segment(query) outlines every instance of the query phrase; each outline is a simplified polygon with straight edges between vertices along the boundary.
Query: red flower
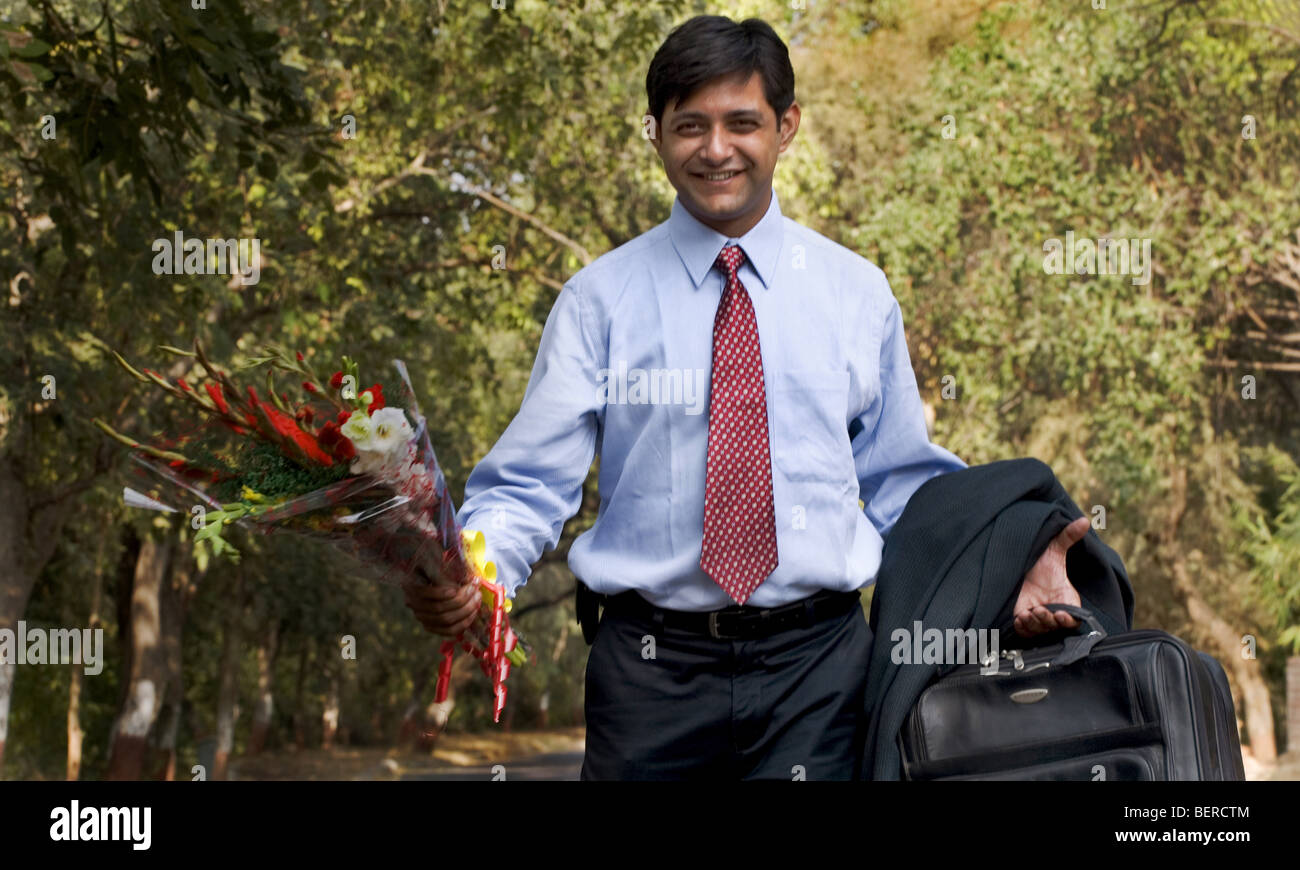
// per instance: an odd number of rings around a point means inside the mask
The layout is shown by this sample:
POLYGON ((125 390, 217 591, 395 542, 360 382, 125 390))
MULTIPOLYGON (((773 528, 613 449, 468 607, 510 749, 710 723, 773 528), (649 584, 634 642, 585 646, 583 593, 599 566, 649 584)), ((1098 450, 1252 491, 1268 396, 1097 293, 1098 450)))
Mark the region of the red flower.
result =
POLYGON ((332 420, 326 422, 317 433, 317 439, 321 446, 339 460, 348 460, 355 456, 355 448, 352 443, 347 437, 342 435, 338 424, 332 420))
POLYGON ((298 351, 296 354, 297 361, 302 362, 304 359, 302 352, 298 351))
POLYGON ((344 409, 337 414, 337 423, 341 425, 347 422, 353 412, 352 410, 344 409))
POLYGON ((304 381, 302 385, 306 391, 314 394, 318 392, 317 388, 312 382, 308 381, 304 381))
POLYGON ((368 389, 373 396, 373 400, 371 404, 367 406, 367 412, 372 415, 375 411, 385 407, 385 400, 382 391, 382 386, 377 383, 368 389))
POLYGON ((217 408, 222 414, 226 414, 229 410, 228 405, 224 397, 220 384, 206 383, 205 387, 217 408))
POLYGON ((313 436, 299 427, 295 420, 269 404, 261 404, 261 409, 266 414, 275 430, 282 436, 294 442, 310 459, 323 465, 329 466, 333 464, 331 457, 323 451, 313 436))
POLYGON ((316 436, 319 443, 327 449, 332 447, 342 437, 339 426, 335 421, 331 420, 326 422, 317 432, 316 436))
POLYGON ((329 381, 330 387, 336 390, 341 389, 343 381, 343 371, 336 371, 329 381))
POLYGON ((183 378, 178 378, 177 383, 180 389, 187 392, 191 389, 183 378))

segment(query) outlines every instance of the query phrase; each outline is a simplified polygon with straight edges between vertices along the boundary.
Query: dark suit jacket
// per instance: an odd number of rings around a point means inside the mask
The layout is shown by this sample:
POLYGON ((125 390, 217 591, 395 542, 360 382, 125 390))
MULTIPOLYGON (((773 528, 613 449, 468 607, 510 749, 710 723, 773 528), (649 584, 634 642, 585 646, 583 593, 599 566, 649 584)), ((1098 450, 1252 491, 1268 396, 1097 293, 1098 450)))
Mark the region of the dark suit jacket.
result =
MULTIPOLYGON (((866 692, 866 706, 871 717, 862 766, 863 779, 900 779, 902 767, 895 737, 913 705, 940 665, 896 665, 891 661, 892 631, 900 626, 911 632, 916 619, 927 629, 1008 628, 1021 581, 1051 541, 1071 521, 1083 515, 1044 462, 1027 458, 1000 461, 939 475, 916 490, 886 541, 871 608, 870 623, 875 633, 866 692)), ((1092 610, 1109 634, 1130 630, 1133 610, 1133 589, 1120 557, 1091 530, 1067 553, 1067 573, 1087 609, 1092 610)), ((1042 637, 1043 642, 1061 642, 1059 633, 1042 637)))

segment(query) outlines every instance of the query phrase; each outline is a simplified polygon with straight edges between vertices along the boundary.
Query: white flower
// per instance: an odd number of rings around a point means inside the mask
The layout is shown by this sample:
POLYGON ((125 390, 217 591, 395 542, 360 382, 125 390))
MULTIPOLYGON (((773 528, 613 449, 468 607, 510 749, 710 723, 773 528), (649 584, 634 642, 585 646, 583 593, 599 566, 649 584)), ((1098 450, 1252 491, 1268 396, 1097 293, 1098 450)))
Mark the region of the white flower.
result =
POLYGON ((400 456, 405 456, 407 451, 405 449, 412 436, 412 430, 401 408, 386 407, 377 411, 369 418, 373 431, 373 449, 387 455, 400 451, 400 456))
POLYGON ((416 460, 416 450, 410 443, 413 431, 400 408, 383 408, 368 416, 364 411, 355 411, 342 428, 345 433, 354 425, 359 437, 353 440, 357 452, 350 469, 357 474, 372 474, 388 478, 399 484, 410 479, 409 465, 416 460))
POLYGON ((341 428, 342 434, 347 437, 358 451, 374 449, 371 445, 374 428, 369 415, 364 411, 353 411, 341 428))

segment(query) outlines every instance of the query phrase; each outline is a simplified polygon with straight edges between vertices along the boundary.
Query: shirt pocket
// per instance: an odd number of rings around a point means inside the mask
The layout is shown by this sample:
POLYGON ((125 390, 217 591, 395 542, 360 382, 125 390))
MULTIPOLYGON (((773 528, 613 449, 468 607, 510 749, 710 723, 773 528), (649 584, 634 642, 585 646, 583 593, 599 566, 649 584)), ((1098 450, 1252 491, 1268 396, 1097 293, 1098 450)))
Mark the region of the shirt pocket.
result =
POLYGON ((790 481, 839 481, 852 477, 852 453, 846 422, 849 374, 843 371, 811 370, 792 370, 776 374, 773 383, 773 418, 775 426, 775 463, 790 481))

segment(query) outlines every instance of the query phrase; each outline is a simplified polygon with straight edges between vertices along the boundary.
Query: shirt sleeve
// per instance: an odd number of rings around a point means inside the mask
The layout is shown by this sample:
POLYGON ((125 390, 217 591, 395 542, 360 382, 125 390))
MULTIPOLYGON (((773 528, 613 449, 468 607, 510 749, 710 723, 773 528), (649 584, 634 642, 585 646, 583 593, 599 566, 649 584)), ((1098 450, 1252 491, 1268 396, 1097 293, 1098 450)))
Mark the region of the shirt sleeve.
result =
POLYGON ((603 364, 591 331, 591 313, 575 277, 562 288, 544 326, 534 365, 519 411, 495 445, 471 472, 457 519, 465 530, 484 532, 487 559, 496 563, 497 577, 511 599, 526 582, 533 566, 544 550, 555 548, 565 522, 577 512, 581 503, 581 490, 593 460, 603 402, 598 401, 598 367, 603 364))
POLYGON ((929 441, 923 406, 916 382, 903 329, 900 306, 892 293, 882 332, 879 363, 880 393, 851 427, 853 453, 865 512, 882 539, 886 539, 911 496, 924 482, 938 475, 967 467, 966 463, 949 451, 929 441))

